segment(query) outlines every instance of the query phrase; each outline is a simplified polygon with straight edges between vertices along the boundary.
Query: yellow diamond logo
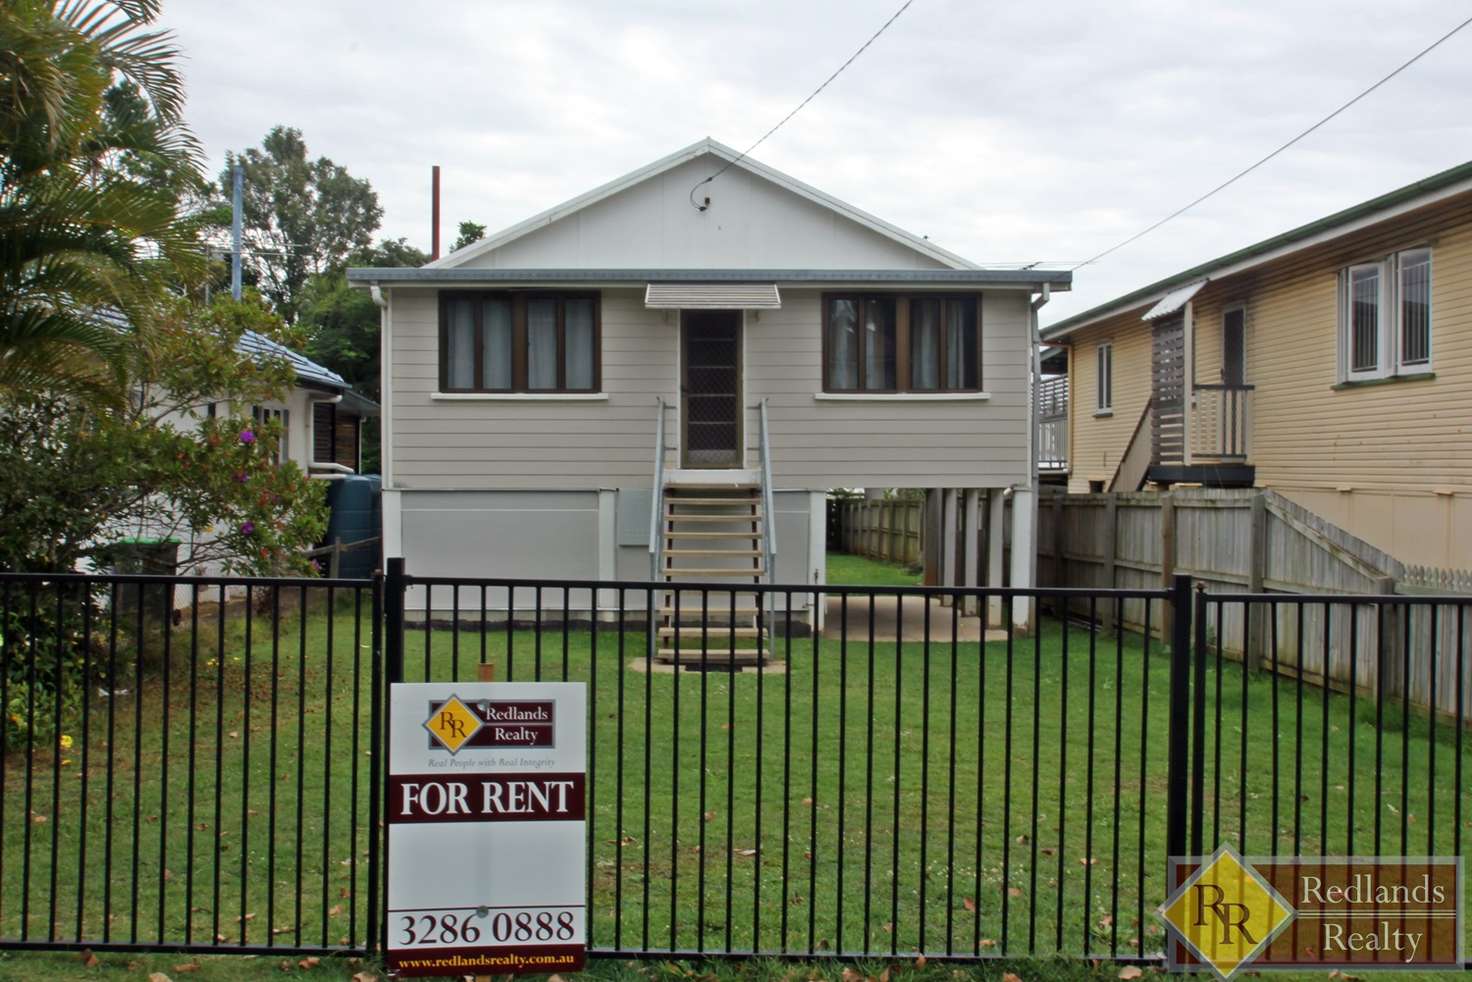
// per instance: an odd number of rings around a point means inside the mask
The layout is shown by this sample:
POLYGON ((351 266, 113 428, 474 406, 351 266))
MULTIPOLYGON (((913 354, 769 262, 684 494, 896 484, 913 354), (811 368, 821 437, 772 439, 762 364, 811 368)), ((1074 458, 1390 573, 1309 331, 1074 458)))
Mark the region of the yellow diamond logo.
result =
POLYGON ((424 726, 435 740, 453 755, 473 737, 484 725, 481 719, 457 696, 451 696, 447 701, 432 710, 429 718, 425 721, 424 726))
POLYGON ((1296 915, 1290 904, 1247 862, 1229 846, 1225 845, 1198 867, 1157 911, 1180 942, 1198 959, 1213 969, 1220 979, 1226 979, 1251 962, 1296 915))

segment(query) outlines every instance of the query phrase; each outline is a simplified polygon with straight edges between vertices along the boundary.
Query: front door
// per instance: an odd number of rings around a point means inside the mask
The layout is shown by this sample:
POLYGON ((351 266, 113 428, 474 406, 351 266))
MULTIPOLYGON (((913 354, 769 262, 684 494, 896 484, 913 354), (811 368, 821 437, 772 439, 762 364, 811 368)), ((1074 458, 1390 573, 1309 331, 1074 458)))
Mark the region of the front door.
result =
POLYGON ((742 466, 741 359, 741 335, 742 313, 738 311, 683 311, 681 317, 682 378, 681 382, 682 466, 690 468, 738 468, 742 466))

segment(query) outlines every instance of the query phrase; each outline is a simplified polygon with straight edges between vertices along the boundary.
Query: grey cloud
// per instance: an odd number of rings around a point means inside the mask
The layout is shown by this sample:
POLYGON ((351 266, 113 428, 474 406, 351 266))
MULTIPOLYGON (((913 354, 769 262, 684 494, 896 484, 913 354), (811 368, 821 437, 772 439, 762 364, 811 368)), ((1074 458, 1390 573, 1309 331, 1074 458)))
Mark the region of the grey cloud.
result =
MULTIPOLYGON (((918 0, 846 74, 756 153, 760 159, 966 256, 982 261, 1081 260, 1154 221, 1298 131, 1466 15, 1455 0, 1410 0, 1400 3, 1182 3, 1172 0, 1031 4, 918 0)), ((190 119, 217 163, 225 149, 252 145, 276 122, 299 126, 311 147, 372 180, 386 207, 384 233, 428 244, 428 167, 443 164, 446 232, 463 217, 500 228, 708 134, 742 148, 789 110, 892 12, 898 0, 834 2, 438 2, 260 0, 242 14, 211 0, 167 0, 163 17, 189 51, 190 119)), ((1240 185, 1077 277, 1075 294, 1057 298, 1047 312, 1056 318, 1202 260, 1472 157, 1472 127, 1464 97, 1472 81, 1471 30, 1240 185)))

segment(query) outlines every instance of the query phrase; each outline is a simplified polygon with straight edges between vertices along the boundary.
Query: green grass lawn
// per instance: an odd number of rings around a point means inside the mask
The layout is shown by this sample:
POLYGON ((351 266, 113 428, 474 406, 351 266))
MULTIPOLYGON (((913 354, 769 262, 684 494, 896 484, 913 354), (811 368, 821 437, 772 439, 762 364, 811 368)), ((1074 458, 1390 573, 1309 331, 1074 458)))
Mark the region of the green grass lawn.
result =
POLYGON ((828 552, 827 557, 827 583, 834 585, 903 586, 917 586, 921 581, 921 575, 902 565, 846 553, 828 552))
MULTIPOLYGON (((1162 936, 1150 912, 1163 897, 1168 657, 1136 636, 1103 637, 1047 621, 1040 636, 986 644, 847 644, 796 637, 775 644, 786 671, 656 674, 635 670, 648 655, 641 631, 489 629, 484 647, 498 678, 586 680, 593 721, 589 802, 592 943, 601 949, 756 950, 820 954, 924 950, 1026 955, 1159 951, 1162 936)), ((242 622, 199 626, 199 659, 191 676, 188 622, 174 632, 166 702, 161 654, 145 660, 142 713, 130 699, 94 700, 66 728, 75 740, 62 759, 38 750, 27 799, 24 755, 5 758, 0 935, 39 937, 77 935, 86 939, 223 938, 255 944, 335 944, 362 934, 366 910, 368 614, 339 606, 334 618, 310 617, 304 635, 295 607, 284 607, 277 627, 273 722, 271 617, 256 616, 248 648, 242 622), (21 895, 29 835, 30 893, 21 895), (116 764, 109 796, 104 761, 116 764)), ((1376 731, 1374 705, 1306 688, 1301 710, 1292 683, 1244 674, 1231 662, 1210 673, 1206 838, 1229 840, 1246 853, 1342 854, 1353 828, 1357 851, 1370 851, 1378 813, 1387 850, 1398 849, 1403 813, 1412 853, 1452 852, 1456 744, 1444 723, 1431 741, 1423 717, 1376 731), (1376 754, 1387 769, 1376 787, 1376 754)), ((482 635, 463 628, 406 631, 408 680, 476 678, 482 635)))

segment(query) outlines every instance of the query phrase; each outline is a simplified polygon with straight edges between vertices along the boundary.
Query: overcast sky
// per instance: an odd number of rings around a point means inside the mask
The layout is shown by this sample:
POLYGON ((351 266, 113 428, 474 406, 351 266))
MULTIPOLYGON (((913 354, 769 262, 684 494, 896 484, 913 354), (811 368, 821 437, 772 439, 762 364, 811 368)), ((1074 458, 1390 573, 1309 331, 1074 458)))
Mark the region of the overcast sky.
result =
MULTIPOLYGON (((917 0, 836 83, 755 152, 754 157, 977 262, 1078 261, 1097 253, 1188 201, 1293 135, 1472 13, 1468 0, 1310 3, 1299 0, 1003 3, 917 0)), ((225 151, 253 145, 276 123, 300 128, 313 155, 327 155, 373 183, 385 209, 383 233, 429 248, 429 166, 442 164, 445 242, 462 218, 499 229, 708 135, 742 150, 785 114, 891 15, 900 0, 846 0, 830 3, 663 0, 492 2, 485 0, 263 0, 232 6, 213 0, 165 0, 163 18, 186 50, 190 121, 218 169, 225 151)), ((1045 323, 1199 262, 1472 158, 1472 28, 1468 28, 1340 118, 1229 190, 1128 248, 1076 273, 1075 289, 1047 307, 1045 323)))

